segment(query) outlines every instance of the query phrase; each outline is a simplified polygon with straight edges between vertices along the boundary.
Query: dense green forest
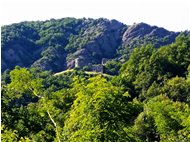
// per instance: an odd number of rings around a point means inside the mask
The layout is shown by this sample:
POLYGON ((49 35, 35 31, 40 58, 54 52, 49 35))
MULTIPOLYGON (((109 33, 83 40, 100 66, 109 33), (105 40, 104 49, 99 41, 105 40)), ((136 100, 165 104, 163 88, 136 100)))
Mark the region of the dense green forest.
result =
POLYGON ((126 62, 122 63, 114 61, 106 65, 107 74, 97 73, 92 74, 77 68, 71 71, 62 73, 56 75, 50 71, 43 71, 38 68, 22 68, 17 66, 12 70, 7 70, 2 74, 1 105, 2 124, 1 129, 3 142, 47 142, 120 142, 152 142, 156 141, 169 142, 185 142, 190 141, 190 34, 180 34, 174 43, 157 48, 150 44, 145 45, 139 48, 135 48, 126 62), (119 70, 118 74, 114 75, 117 70, 119 70))

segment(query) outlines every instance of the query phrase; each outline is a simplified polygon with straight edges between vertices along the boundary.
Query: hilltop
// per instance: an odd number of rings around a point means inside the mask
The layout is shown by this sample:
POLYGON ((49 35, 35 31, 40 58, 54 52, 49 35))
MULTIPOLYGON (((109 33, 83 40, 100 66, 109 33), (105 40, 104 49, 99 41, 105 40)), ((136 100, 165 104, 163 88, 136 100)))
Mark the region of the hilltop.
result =
POLYGON ((89 70, 101 70, 102 65, 109 61, 115 61, 123 63, 128 59, 131 52, 133 51, 134 47, 139 47, 148 44, 153 44, 157 48, 161 46, 169 44, 175 41, 175 39, 179 33, 169 31, 163 28, 153 26, 143 23, 139 23, 129 26, 116 20, 109 20, 104 18, 96 19, 88 19, 65 18, 61 19, 53 19, 45 21, 41 21, 23 22, 1 27, 2 54, 2 72, 8 69, 12 70, 15 66, 28 67, 33 67, 51 71, 58 72, 77 67, 81 68, 85 67, 89 70))

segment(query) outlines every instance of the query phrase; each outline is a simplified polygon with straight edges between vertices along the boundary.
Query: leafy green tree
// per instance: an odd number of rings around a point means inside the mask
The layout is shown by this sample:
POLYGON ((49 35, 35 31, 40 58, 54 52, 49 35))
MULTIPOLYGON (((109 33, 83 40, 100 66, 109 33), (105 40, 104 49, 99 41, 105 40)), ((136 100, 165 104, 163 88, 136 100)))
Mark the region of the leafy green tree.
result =
POLYGON ((185 79, 185 78, 180 77, 176 77, 174 78, 173 78, 167 81, 163 88, 163 93, 164 93, 170 98, 175 101, 185 102, 189 102, 190 98, 189 95, 190 97, 190 85, 185 79))
MULTIPOLYGON (((54 128, 55 126, 55 131, 58 141, 60 141, 59 136, 58 127, 52 116, 50 111, 52 110, 52 105, 47 106, 46 103, 46 97, 44 93, 43 92, 43 88, 42 79, 36 78, 26 69, 24 68, 16 68, 16 69, 10 72, 11 83, 8 86, 8 92, 10 92, 9 96, 11 99, 12 100, 17 99, 17 100, 22 98, 23 95, 27 94, 32 97, 33 96, 38 98, 44 107, 49 118, 53 124, 54 128)), ((25 119, 19 119, 16 125, 15 125, 18 131, 25 131, 25 133, 29 132, 29 129, 26 127, 24 127, 25 121, 25 119)), ((23 108, 22 106, 20 107, 24 110, 22 111, 26 111, 24 106, 23 108)))
POLYGON ((137 136, 141 138, 141 140, 147 140, 147 136, 149 136, 148 139, 149 142, 152 138, 152 136, 154 136, 154 140, 156 139, 164 142, 171 141, 188 141, 189 137, 189 130, 188 132, 189 126, 189 110, 190 112, 189 106, 183 103, 179 102, 175 102, 171 101, 167 96, 161 95, 152 99, 146 104, 145 104, 143 113, 138 116, 137 120, 135 120, 135 125, 137 136), (153 133, 151 132, 155 133, 152 135, 146 135, 153 133))
POLYGON ((184 76, 187 68, 190 63, 190 34, 186 35, 185 34, 181 34, 176 38, 176 42, 175 42, 172 44, 162 47, 159 49, 158 50, 159 54, 160 54, 166 58, 175 66, 176 66, 175 70, 172 72, 179 76, 184 76))
POLYGON ((17 141, 18 135, 17 136, 17 131, 16 130, 12 130, 5 128, 5 125, 1 125, 1 140, 4 142, 10 142, 17 141))
POLYGON ((75 100, 71 110, 70 114, 65 122, 64 133, 66 141, 121 141, 128 141, 133 140, 130 134, 125 132, 125 130, 130 125, 130 121, 134 119, 135 115, 137 115, 141 109, 139 104, 132 103, 127 101, 129 96, 127 92, 123 94, 118 87, 113 86, 103 78, 100 76, 88 79, 88 84, 85 85, 79 84, 80 87, 78 91, 76 100, 75 100))
POLYGON ((135 93, 132 95, 135 96, 140 94, 143 96, 145 96, 147 90, 151 85, 153 82, 158 80, 159 76, 161 76, 162 70, 160 63, 160 57, 154 58, 151 56, 155 56, 157 51, 156 50, 153 46, 149 45, 146 46, 139 49, 139 48, 134 49, 134 51, 131 55, 128 61, 122 66, 120 75, 124 82, 130 82, 135 90, 135 93))
MULTIPOLYGON (((82 70, 75 70, 58 74, 34 68, 29 69, 17 67, 11 71, 6 71, 2 76, 1 100, 2 132, 2 141, 13 141, 28 142, 35 141, 39 142, 44 141, 52 141, 56 142, 65 141, 122 141, 137 141, 141 142, 148 141, 174 142, 178 141, 183 142, 189 141, 190 137, 190 80, 190 65, 189 58, 190 52, 189 35, 182 34, 177 38, 175 43, 156 49, 150 45, 135 49, 128 61, 122 66, 118 76, 108 77, 103 75, 89 74, 82 70)), ((52 40, 48 43, 52 47, 44 52, 44 56, 49 56, 50 53, 65 49, 59 45, 55 46, 50 42, 56 42, 58 45, 60 41, 53 41, 55 36, 63 36, 58 34, 60 32, 65 34, 64 30, 68 25, 75 27, 78 23, 72 19, 59 20, 62 21, 59 25, 65 28, 57 28, 55 20, 46 21, 42 26, 33 24, 39 31, 42 27, 45 32, 41 32, 39 36, 44 36, 50 32, 49 38, 52 40)), ((110 73, 116 72, 118 62, 112 62, 106 67, 110 73)), ((15 37, 27 34, 20 31, 9 35, 8 39, 2 40, 11 40, 15 37)), ((32 25, 25 23, 19 28, 23 29, 32 25)), ((76 34, 78 31, 74 29, 69 29, 76 34)), ((35 40, 39 39, 36 34, 35 40)), ((99 33, 92 33, 94 36, 99 33)), ((34 32, 31 36, 35 36, 34 32)))
POLYGON ((160 141, 160 137, 158 132, 157 132, 154 118, 148 113, 147 112, 145 107, 145 110, 141 113, 139 115, 134 122, 134 125, 132 130, 136 141, 143 141, 141 142, 146 141, 150 142, 153 141, 160 141))
POLYGON ((130 81, 134 81, 136 77, 136 76, 140 71, 144 70, 144 65, 146 65, 148 61, 148 60, 152 54, 154 51, 155 53, 155 48, 153 46, 149 45, 146 46, 139 49, 140 48, 135 48, 133 52, 130 56, 130 59, 122 66, 121 71, 122 75, 126 77, 126 79, 130 81))
POLYGON ((119 71, 121 67, 121 64, 118 62, 113 60, 111 61, 106 62, 105 67, 105 73, 112 75, 118 75, 119 71))

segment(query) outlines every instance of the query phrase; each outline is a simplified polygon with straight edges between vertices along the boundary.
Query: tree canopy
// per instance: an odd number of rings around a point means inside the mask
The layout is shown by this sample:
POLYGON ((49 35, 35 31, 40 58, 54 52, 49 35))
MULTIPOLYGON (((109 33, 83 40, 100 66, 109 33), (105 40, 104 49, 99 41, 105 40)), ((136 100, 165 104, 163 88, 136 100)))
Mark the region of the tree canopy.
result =
MULTIPOLYGON (((108 75, 96 73, 89 73, 80 69, 74 70, 60 74, 54 74, 48 71, 44 71, 34 68, 26 68, 16 67, 12 70, 8 70, 2 74, 1 103, 2 107, 1 117, 2 115, 1 136, 3 142, 11 142, 15 141, 24 142, 29 142, 33 141, 42 142, 50 141, 59 142, 79 142, 77 141, 86 142, 92 141, 99 142, 103 141, 108 142, 112 141, 131 142, 157 141, 166 142, 174 142, 178 141, 185 142, 190 140, 190 35, 181 34, 174 43, 157 49, 152 45, 148 45, 135 49, 127 62, 123 64, 113 61, 109 61, 106 67, 108 75)), ((71 24, 72 18, 71 21, 64 24, 71 24)))

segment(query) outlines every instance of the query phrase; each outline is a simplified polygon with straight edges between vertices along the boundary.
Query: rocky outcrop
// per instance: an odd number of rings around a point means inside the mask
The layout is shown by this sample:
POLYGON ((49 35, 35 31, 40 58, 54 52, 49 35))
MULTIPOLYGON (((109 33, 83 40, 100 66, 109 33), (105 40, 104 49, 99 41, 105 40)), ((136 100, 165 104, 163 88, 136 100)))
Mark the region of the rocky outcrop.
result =
POLYGON ((121 23, 115 20, 110 20, 112 21, 106 20, 99 22, 95 27, 93 27, 89 28, 84 31, 83 37, 85 38, 86 35, 92 35, 93 33, 98 31, 98 33, 93 38, 93 40, 91 40, 87 41, 81 48, 83 48, 76 51, 76 52, 71 55, 73 56, 69 58, 67 63, 67 67, 70 68, 74 67, 77 61, 80 65, 76 67, 80 67, 87 66, 91 63, 94 64, 101 64, 102 58, 114 58, 116 54, 116 50, 118 47, 121 41, 123 29, 126 26, 121 23))
POLYGON ((135 24, 131 26, 127 29, 123 35, 122 40, 122 45, 126 47, 130 47, 132 48, 136 46, 140 46, 143 44, 151 43, 157 47, 163 46, 164 45, 169 44, 174 41, 177 36, 179 33, 172 32, 170 31, 165 30, 167 29, 156 27, 158 26, 151 26, 147 24, 143 23, 138 23, 140 24, 135 24))
POLYGON ((166 29, 155 26, 151 26, 147 24, 143 23, 139 23, 130 26, 127 28, 122 37, 122 41, 118 50, 119 55, 118 53, 117 59, 122 62, 126 62, 134 48, 143 46, 148 44, 152 44, 154 47, 158 48, 165 45, 169 44, 175 41, 175 39, 179 34, 178 32, 174 32, 166 30, 166 29))

